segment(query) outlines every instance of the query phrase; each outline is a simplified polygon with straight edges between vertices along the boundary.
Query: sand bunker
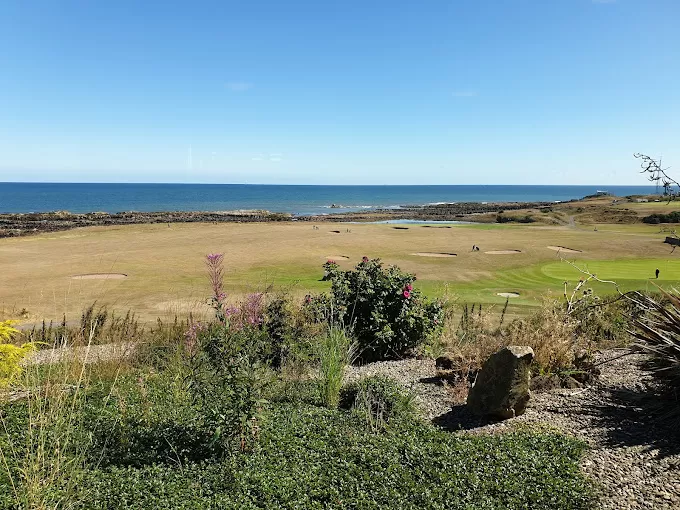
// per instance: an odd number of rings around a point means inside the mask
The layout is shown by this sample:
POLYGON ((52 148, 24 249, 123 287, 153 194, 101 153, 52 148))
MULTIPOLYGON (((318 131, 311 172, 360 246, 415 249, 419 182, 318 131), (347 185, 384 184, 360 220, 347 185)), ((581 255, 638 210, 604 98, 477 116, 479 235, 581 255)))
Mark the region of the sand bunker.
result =
POLYGON ((418 252, 411 255, 413 255, 425 257, 438 257, 442 258, 449 257, 455 257, 458 255, 454 253, 446 253, 424 252, 418 252))
POLYGON ((487 254, 498 255, 502 255, 517 254, 522 252, 519 250, 496 250, 494 251, 488 251, 484 252, 487 254))
POLYGON ((580 250, 572 249, 560 246, 547 246, 547 248, 556 251, 564 252, 569 253, 581 253, 582 251, 580 250))
POLYGON ((515 298, 520 296, 520 294, 515 292, 500 292, 496 294, 499 296, 509 298, 515 298))
POLYGON ((324 258, 326 258, 326 260, 349 260, 349 257, 340 255, 328 255, 324 258))
POLYGON ((71 276, 71 279, 75 279, 79 280, 86 279, 122 279, 127 278, 128 274, 118 273, 94 273, 90 274, 85 274, 75 275, 71 276))

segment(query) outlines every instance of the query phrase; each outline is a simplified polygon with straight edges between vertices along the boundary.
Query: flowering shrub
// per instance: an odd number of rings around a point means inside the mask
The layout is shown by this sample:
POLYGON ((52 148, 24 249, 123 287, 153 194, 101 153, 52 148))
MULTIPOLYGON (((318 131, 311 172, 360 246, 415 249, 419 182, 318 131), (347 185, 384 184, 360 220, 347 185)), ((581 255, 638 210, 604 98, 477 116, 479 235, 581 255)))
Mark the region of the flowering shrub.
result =
POLYGON ((357 340, 361 359, 368 361, 402 357, 419 345, 440 326, 442 318, 442 309, 440 303, 423 298, 412 284, 416 279, 415 275, 403 272, 396 266, 384 268, 380 260, 364 257, 354 270, 343 271, 332 261, 326 262, 323 267, 331 284, 331 295, 308 298, 306 305, 315 311, 317 318, 338 322, 351 331, 357 340))

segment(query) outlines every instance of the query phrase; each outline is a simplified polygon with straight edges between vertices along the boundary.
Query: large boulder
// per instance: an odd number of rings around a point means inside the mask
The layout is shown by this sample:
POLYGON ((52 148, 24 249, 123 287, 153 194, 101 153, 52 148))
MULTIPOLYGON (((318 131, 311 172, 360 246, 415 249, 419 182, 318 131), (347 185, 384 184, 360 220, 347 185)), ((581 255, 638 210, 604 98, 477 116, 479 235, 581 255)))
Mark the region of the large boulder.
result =
POLYGON ((508 346, 494 354, 484 363, 475 383, 470 390, 467 401, 468 408, 476 415, 501 419, 508 419, 524 413, 525 409, 530 397, 529 385, 530 381, 530 365, 534 356, 532 348, 527 346, 508 346))

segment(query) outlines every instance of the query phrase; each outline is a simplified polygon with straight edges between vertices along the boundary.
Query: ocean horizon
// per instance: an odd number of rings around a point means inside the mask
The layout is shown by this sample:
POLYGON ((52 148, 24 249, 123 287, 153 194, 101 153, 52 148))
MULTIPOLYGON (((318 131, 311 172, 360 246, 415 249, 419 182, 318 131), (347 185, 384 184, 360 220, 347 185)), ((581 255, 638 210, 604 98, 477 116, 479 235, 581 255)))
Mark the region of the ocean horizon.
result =
POLYGON ((100 212, 124 212, 263 210, 300 215, 314 215, 384 208, 397 209, 402 206, 463 202, 553 202, 577 199, 603 191, 619 196, 657 193, 656 186, 534 185, 293 185, 243 184, 65 183, 27 183, 9 182, 0 184, 0 213, 25 213, 63 210, 75 213, 100 212))

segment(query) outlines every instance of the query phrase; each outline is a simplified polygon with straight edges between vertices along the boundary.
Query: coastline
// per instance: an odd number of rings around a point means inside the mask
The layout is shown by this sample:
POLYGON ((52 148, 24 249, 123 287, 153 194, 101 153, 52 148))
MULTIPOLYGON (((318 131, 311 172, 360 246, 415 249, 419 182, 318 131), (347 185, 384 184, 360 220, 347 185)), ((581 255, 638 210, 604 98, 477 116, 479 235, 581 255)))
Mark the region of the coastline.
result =
POLYGON ((176 211, 142 212, 131 211, 115 213, 98 212, 82 213, 71 213, 67 211, 58 211, 38 213, 8 213, 0 214, 0 238, 25 236, 35 234, 68 230, 81 227, 163 223, 223 223, 264 222, 373 222, 395 220, 490 222, 488 215, 528 209, 547 210, 556 204, 552 202, 462 202, 418 205, 407 205, 396 208, 383 209, 379 208, 356 212, 329 213, 316 215, 299 215, 261 210, 209 211, 176 211))

